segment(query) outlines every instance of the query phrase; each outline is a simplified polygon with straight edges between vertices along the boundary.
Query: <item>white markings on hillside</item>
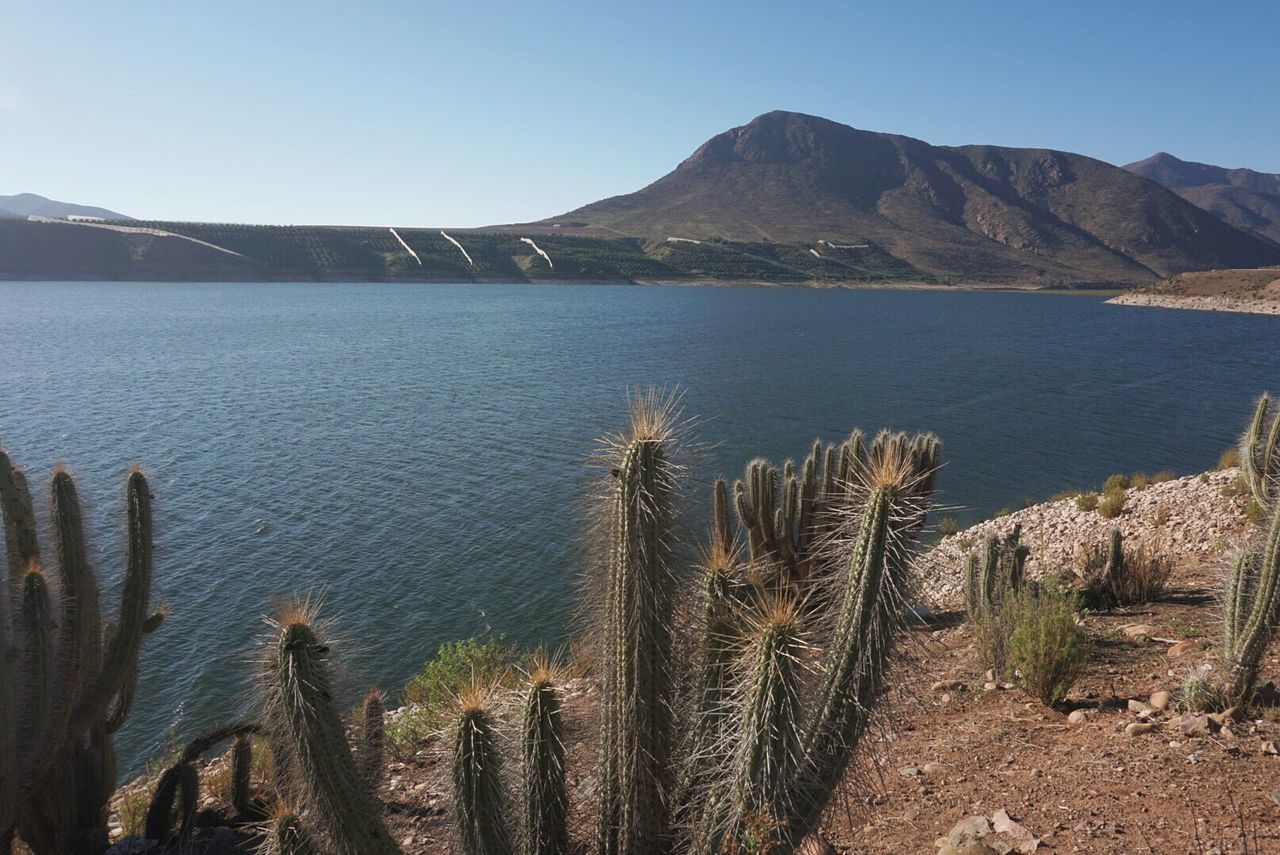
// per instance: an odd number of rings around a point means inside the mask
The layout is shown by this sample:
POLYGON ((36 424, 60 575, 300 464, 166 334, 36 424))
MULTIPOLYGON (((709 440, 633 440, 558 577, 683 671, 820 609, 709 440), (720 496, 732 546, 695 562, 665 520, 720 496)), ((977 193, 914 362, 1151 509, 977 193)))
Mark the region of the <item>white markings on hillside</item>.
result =
POLYGON ((440 232, 441 236, 458 248, 459 250, 466 259, 469 265, 474 269, 475 266, 473 261, 463 246, 456 240, 441 230, 440 232))
POLYGON ((701 245, 702 241, 698 240, 679 237, 668 237, 666 242, 681 243, 689 243, 697 245, 701 245))
POLYGON ((547 253, 539 247, 537 245, 531 238, 523 237, 519 239, 533 248, 535 252, 536 252, 546 260, 550 268, 554 268, 552 261, 547 253))
POLYGON ((868 244, 859 244, 845 245, 835 244, 825 240, 826 239, 819 239, 817 244, 829 246, 834 249, 866 249, 871 246, 868 244))
POLYGON ((390 233, 415 260, 422 267, 422 262, 417 254, 401 237, 394 228, 389 228, 390 233))
POLYGON ((104 229, 129 234, 143 234, 158 237, 171 237, 181 239, 225 253, 240 257, 241 254, 230 249, 185 235, 154 228, 124 226, 99 222, 53 218, 36 215, 30 215, 26 218, 32 222, 71 225, 81 227, 104 229))
POLYGON ((823 258, 815 248, 811 248, 807 251, 817 258, 823 258))

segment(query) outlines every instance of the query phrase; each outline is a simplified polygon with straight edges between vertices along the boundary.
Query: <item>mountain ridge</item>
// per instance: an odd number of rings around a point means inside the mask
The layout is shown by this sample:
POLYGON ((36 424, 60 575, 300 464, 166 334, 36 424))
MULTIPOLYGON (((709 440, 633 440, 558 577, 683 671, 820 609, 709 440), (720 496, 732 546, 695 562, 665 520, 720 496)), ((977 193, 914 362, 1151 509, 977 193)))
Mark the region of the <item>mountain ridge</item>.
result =
POLYGON ((1124 169, 1166 187, 1188 201, 1236 227, 1259 235, 1280 245, 1280 174, 1265 173, 1246 168, 1229 168, 1180 159, 1166 152, 1159 152, 1146 159, 1125 165, 1124 169))
POLYGON ((41 216, 56 218, 64 218, 72 216, 94 217, 111 220, 128 220, 132 218, 114 211, 99 207, 62 202, 32 193, 21 193, 13 195, 0 195, 0 213, 16 217, 41 216))
POLYGON ((907 136, 860 130, 816 116, 776 110, 708 139, 671 172, 643 188, 520 227, 645 236, 796 241, 867 239, 924 271, 950 281, 1002 284, 1139 284, 1190 269, 1256 266, 1280 261, 1280 248, 1224 223, 1164 187, 1102 161, 1067 152, 982 145, 941 147, 907 136))

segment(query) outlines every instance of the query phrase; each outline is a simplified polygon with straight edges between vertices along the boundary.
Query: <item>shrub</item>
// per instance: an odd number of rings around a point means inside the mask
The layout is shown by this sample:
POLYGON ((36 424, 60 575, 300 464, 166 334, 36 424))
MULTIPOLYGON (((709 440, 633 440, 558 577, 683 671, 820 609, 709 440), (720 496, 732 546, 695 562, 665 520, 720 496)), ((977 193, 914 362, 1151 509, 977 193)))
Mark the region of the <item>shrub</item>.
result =
POLYGON ((432 714, 445 710, 460 690, 474 683, 485 685, 506 682, 508 669, 516 660, 516 649, 502 636, 491 636, 483 638, 473 638, 441 644, 433 658, 426 663, 422 672, 411 679, 405 687, 404 698, 406 702, 422 705, 432 714))
POLYGON ((1118 491, 1122 491, 1130 487, 1130 479, 1122 474, 1113 474, 1104 481, 1102 489, 1103 493, 1110 493, 1118 491))
POLYGON ((1207 472, 1199 474, 1198 478, 1199 482, 1203 484, 1207 484, 1210 482, 1210 478, 1207 472))
POLYGON ((1151 482, 1154 484, 1165 483, 1176 479, 1176 474, 1170 470, 1161 470, 1151 477, 1151 482))
POLYGON ((999 509, 995 512, 994 517, 999 518, 1003 517, 1008 516, 1012 513, 1012 509, 1006 506, 999 509))
POLYGON ((1077 605, 1074 595, 1054 588, 1047 588, 1038 592, 1025 591, 1009 599, 1006 608, 1008 625, 1011 629, 1008 645, 1010 663, 1015 671, 1019 685, 1031 695, 1050 707, 1063 699, 1083 672, 1088 659, 1088 642, 1075 624, 1077 605))
POLYGON ((1166 525, 1171 515, 1168 506, 1162 504, 1157 507, 1153 517, 1153 522, 1156 527, 1162 527, 1166 525))
POLYGON ((1081 495, 1079 491, 1071 490, 1065 490, 1054 494, 1047 500, 1050 502, 1056 502, 1077 497, 1081 495))
POLYGON ((124 837, 136 837, 143 833, 145 819, 150 801, 149 793, 143 788, 137 787, 124 791, 118 802, 118 815, 124 837))
POLYGON ((1219 471, 1240 466, 1240 457, 1238 448, 1232 447, 1224 451, 1219 457, 1216 468, 1219 471))
POLYGON ((1106 494, 1097 507, 1098 513, 1103 517, 1107 519, 1113 519, 1117 517, 1122 513, 1126 500, 1125 493, 1117 491, 1106 494))
POLYGON ((955 517, 945 516, 938 522, 937 531, 940 536, 945 537, 958 533, 959 529, 958 521, 955 517))
POLYGON ((1079 495, 1076 501, 1076 508, 1082 511, 1093 511, 1098 507, 1099 499, 1097 494, 1092 492, 1079 495))
POLYGON ((1162 554, 1144 545, 1125 551, 1119 529, 1112 532, 1109 543, 1096 545, 1086 552, 1083 558, 1081 596, 1085 605, 1093 609, 1103 609, 1118 606, 1156 601, 1165 590, 1172 568, 1171 562, 1162 554))
POLYGON ((1250 498, 1247 502, 1245 508, 1245 514, 1249 521, 1256 524, 1261 523, 1265 517, 1265 513, 1263 509, 1256 499, 1250 498))
POLYGON ((1129 483, 1130 488, 1140 491, 1146 489, 1152 482, 1151 476, 1145 473, 1139 472, 1130 476, 1129 483))
POLYGON ((1249 490, 1246 478, 1242 473, 1232 481, 1222 487, 1220 492, 1223 497, 1231 498, 1246 494, 1249 490))

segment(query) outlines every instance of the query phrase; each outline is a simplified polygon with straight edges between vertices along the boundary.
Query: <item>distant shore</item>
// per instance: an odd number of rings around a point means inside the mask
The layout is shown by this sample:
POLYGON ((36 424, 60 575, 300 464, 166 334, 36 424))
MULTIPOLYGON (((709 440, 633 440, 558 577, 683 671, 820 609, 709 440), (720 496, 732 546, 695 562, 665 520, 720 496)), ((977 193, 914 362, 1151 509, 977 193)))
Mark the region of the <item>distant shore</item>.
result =
POLYGON ((1114 305, 1141 306, 1189 310, 1258 314, 1265 315, 1280 315, 1280 300, 1245 299, 1223 296, 1177 296, 1165 294, 1139 293, 1127 293, 1111 298, 1107 302, 1114 305))

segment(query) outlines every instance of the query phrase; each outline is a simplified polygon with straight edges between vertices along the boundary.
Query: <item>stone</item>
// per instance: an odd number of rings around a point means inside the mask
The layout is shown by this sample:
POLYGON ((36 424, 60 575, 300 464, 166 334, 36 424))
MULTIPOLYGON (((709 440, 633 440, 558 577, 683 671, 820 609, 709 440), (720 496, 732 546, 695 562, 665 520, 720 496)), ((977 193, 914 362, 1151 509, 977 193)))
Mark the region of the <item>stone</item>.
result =
POLYGON ((832 844, 819 834, 814 834, 807 837, 795 851, 796 855, 836 855, 836 850, 832 844))
POLYGON ((1134 699, 1130 699, 1127 703, 1128 711, 1135 713, 1148 713, 1152 711, 1152 707, 1146 703, 1142 701, 1134 699))
POLYGON ((1086 710, 1082 709, 1078 709, 1071 712, 1067 717, 1067 721, 1071 724, 1082 724, 1086 722, 1088 718, 1088 714, 1086 710))
POLYGON ((1131 722, 1125 728, 1125 732, 1126 736, 1133 737, 1151 732, 1156 729, 1156 725, 1149 722, 1131 722))
POLYGON ((1185 640, 1174 644, 1168 649, 1167 656, 1176 658, 1194 650, 1198 647, 1198 643, 1193 640, 1185 640))
POLYGON ((985 816, 972 816, 958 822, 946 835, 935 842, 938 847, 938 855, 985 855, 996 850, 986 845, 982 840, 992 833, 991 825, 985 816))
POLYGON ((1004 809, 1000 809, 993 814, 992 818, 994 831, 1012 840, 1014 844, 1014 851, 1021 853, 1033 853, 1039 848, 1041 841, 1023 826, 1012 820, 1004 809))
POLYGON ((908 777, 918 777, 923 774, 923 770, 917 766, 913 765, 902 767, 898 770, 901 775, 908 777))
POLYGON ((1179 729, 1183 737, 1206 736, 1211 733, 1210 717, 1203 715, 1197 715, 1188 712, 1183 714, 1179 721, 1179 729))
POLYGON ((1224 711, 1216 714, 1210 714, 1208 717, 1210 721, 1221 727, 1233 720, 1237 711, 1235 707, 1231 707, 1224 711))
POLYGON ((931 691, 935 692, 946 691, 956 691, 964 689, 964 683, 959 680, 942 680, 936 682, 931 685, 931 691))
POLYGON ((1158 711, 1164 711, 1169 705, 1171 699, 1170 692, 1163 690, 1159 690, 1151 694, 1149 701, 1151 708, 1158 711))
POLYGON ((999 686, 994 682, 989 681, 984 683, 983 687, 984 691, 995 691, 999 686))
POLYGON ((1278 749, 1276 743, 1271 740, 1264 740, 1261 744, 1261 749, 1262 753, 1270 755, 1280 755, 1280 749, 1278 749))
POLYGON ((1121 628, 1124 635, 1129 638, 1137 640, 1146 640, 1157 633, 1156 627, 1146 624, 1131 624, 1121 628))
POLYGON ((944 771, 944 768, 942 764, 934 762, 929 762, 922 768, 925 775, 936 775, 944 771))

